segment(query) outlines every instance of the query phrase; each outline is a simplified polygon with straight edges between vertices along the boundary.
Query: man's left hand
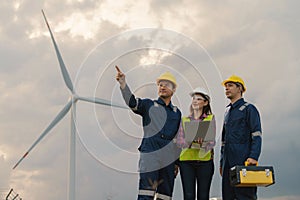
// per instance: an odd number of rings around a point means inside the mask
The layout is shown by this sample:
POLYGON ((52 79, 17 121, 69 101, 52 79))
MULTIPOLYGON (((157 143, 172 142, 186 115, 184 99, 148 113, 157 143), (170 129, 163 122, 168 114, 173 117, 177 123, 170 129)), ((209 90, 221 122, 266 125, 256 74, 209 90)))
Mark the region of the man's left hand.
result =
POLYGON ((249 165, 257 165, 258 161, 252 158, 248 158, 246 162, 248 162, 249 165))

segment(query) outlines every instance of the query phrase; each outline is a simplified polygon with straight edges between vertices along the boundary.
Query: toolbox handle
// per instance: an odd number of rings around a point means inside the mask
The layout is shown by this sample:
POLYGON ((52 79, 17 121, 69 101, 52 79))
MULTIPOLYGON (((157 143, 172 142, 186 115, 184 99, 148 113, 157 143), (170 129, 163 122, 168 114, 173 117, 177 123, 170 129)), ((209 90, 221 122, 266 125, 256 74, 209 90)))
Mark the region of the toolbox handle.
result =
POLYGON ((244 165, 245 163, 245 167, 246 166, 258 166, 258 162, 254 165, 251 164, 251 165, 250 164, 249 162, 245 161, 244 165))

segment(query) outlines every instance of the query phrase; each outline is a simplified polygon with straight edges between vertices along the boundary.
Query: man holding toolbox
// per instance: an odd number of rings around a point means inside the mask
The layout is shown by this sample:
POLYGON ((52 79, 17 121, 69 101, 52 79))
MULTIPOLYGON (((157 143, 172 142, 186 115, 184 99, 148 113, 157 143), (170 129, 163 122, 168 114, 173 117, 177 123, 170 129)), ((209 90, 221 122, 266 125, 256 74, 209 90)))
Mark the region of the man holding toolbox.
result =
POLYGON ((240 77, 234 75, 223 81, 222 85, 225 87, 225 95, 230 100, 230 104, 227 107, 225 115, 222 133, 221 160, 220 158, 220 173, 222 177, 222 200, 252 200, 257 199, 257 187, 235 187, 230 184, 230 169, 237 165, 242 165, 246 162, 250 165, 256 165, 261 151, 262 136, 260 116, 258 111, 255 106, 244 101, 243 94, 246 90, 244 82, 240 77))

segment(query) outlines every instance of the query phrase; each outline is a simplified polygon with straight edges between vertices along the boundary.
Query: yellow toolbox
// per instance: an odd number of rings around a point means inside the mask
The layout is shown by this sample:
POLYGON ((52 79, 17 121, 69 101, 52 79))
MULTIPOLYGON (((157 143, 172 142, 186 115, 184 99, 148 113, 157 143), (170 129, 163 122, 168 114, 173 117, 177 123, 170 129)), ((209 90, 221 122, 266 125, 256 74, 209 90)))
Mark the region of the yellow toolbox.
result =
POLYGON ((275 181, 274 170, 272 166, 250 166, 246 163, 245 162, 245 166, 235 166, 230 169, 230 182, 232 186, 239 187, 254 187, 259 186, 266 187, 271 185, 275 183, 275 181))

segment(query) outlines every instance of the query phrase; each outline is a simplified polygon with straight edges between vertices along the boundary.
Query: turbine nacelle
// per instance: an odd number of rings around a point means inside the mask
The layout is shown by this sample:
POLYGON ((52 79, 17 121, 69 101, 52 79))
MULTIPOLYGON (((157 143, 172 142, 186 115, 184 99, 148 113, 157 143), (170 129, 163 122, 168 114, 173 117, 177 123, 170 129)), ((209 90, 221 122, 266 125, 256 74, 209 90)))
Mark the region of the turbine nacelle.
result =
POLYGON ((73 93, 69 98, 68 100, 70 101, 71 99, 72 103, 76 103, 78 101, 79 97, 77 94, 73 93))

